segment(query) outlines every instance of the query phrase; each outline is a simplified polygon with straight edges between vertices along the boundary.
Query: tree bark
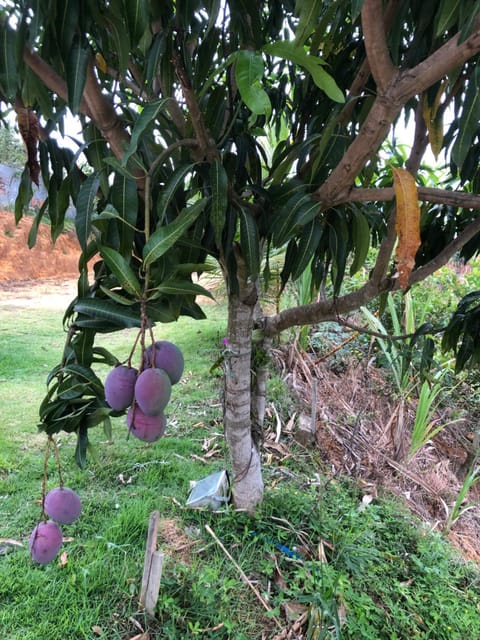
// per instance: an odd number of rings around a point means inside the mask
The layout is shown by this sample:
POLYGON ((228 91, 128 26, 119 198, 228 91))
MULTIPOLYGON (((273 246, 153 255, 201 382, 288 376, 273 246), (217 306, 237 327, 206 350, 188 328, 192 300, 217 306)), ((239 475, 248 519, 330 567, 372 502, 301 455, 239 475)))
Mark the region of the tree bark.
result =
POLYGON ((239 286, 238 292, 228 291, 228 356, 225 363, 225 396, 224 419, 225 434, 231 460, 233 480, 233 500, 235 508, 252 512, 263 499, 263 485, 260 455, 253 433, 252 426, 251 383, 252 336, 255 306, 257 301, 257 288, 247 277, 244 263, 239 251, 237 251, 237 275, 239 286))

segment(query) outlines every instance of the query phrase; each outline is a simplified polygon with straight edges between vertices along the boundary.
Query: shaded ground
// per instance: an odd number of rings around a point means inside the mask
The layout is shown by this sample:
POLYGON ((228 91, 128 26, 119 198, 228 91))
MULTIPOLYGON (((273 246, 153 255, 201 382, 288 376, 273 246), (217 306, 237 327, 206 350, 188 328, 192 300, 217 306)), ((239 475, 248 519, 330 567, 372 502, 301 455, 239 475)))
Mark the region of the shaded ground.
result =
MULTIPOLYGON (((384 488, 399 496, 417 516, 433 529, 442 531, 463 481, 466 463, 471 452, 471 439, 458 437, 460 430, 446 429, 425 446, 411 461, 400 463, 393 458, 392 433, 397 405, 385 380, 385 374, 366 362, 338 363, 334 358, 319 361, 299 353, 294 344, 275 354, 278 366, 298 399, 299 412, 315 415, 315 434, 313 446, 317 447, 323 460, 334 473, 354 475, 365 488, 365 495, 374 499, 384 488)), ((74 296, 79 249, 74 233, 62 234, 54 246, 50 238, 50 227, 41 224, 36 247, 29 249, 27 244, 32 218, 25 218, 16 227, 12 213, 0 212, 0 303, 26 307, 38 305, 39 301, 53 308, 65 308, 74 296)), ((449 538, 467 557, 480 562, 480 483, 469 493, 468 502, 476 502, 476 507, 466 512, 450 530, 449 538)), ((278 433, 271 432, 264 443, 268 455, 283 455, 289 451, 283 442, 291 437, 295 420, 290 420, 280 428, 282 439, 278 442, 278 433)), ((269 410, 273 422, 280 422, 274 406, 270 405, 269 410)), ((168 527, 163 533, 168 541, 168 527)), ((408 432, 403 435, 407 444, 408 432)))

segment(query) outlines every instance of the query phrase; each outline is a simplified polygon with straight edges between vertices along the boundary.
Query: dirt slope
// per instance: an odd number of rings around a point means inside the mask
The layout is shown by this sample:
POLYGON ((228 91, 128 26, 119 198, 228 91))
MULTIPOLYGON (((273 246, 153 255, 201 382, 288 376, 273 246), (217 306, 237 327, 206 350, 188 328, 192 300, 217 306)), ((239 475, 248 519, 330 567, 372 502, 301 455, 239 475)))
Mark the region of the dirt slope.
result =
POLYGON ((57 240, 55 244, 52 243, 49 225, 41 224, 38 232, 36 245, 32 249, 28 249, 28 238, 33 218, 24 218, 16 225, 13 213, 2 211, 0 215, 0 286, 12 285, 14 283, 32 283, 48 279, 64 280, 75 278, 78 274, 78 260, 80 249, 74 233, 64 233, 57 240))

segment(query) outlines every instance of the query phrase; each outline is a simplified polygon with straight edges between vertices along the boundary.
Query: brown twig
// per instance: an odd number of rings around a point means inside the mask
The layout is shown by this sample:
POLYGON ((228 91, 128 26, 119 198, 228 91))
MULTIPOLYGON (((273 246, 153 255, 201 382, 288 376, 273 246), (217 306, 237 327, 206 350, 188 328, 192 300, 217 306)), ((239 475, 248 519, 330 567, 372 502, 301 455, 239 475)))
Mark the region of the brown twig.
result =
MULTIPOLYGON (((263 597, 255 586, 229 552, 208 524, 206 524, 205 529, 221 549, 237 570, 242 580, 253 592, 264 608, 271 614, 273 610, 268 603, 263 597)), ((283 629, 283 627, 276 617, 272 614, 272 618, 279 629, 283 629)))

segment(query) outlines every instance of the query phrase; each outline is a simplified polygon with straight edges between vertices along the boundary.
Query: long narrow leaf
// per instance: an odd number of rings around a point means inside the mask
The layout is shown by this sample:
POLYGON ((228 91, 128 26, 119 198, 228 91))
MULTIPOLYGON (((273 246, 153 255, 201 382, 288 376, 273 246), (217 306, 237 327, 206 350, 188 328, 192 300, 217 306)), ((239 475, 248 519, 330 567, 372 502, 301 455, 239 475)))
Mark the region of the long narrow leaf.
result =
POLYGON ((66 76, 68 91, 68 104, 73 114, 77 114, 85 85, 88 65, 91 53, 87 44, 82 42, 79 38, 75 38, 69 53, 67 63, 67 72, 66 76))
POLYGON ((480 67, 477 66, 470 79, 468 85, 465 95, 464 103, 461 116, 459 121, 458 134, 452 149, 452 158, 459 169, 462 167, 472 144, 472 141, 478 129, 478 125, 480 118, 480 67))
POLYGON ((157 209, 160 219, 163 219, 164 213, 172 200, 177 190, 184 182, 187 175, 192 172, 195 165, 194 163, 182 166, 173 173, 162 190, 162 194, 157 206, 157 209))
POLYGON ((106 247, 101 247, 100 253, 104 261, 110 270, 115 276, 121 287, 125 289, 129 293, 140 299, 142 295, 142 288, 135 274, 128 263, 123 257, 122 255, 113 249, 106 247))
MULTIPOLYGON (((79 314, 84 314, 91 317, 95 320, 107 320, 114 325, 128 328, 141 326, 139 310, 121 306, 109 301, 94 299, 82 298, 75 303, 74 310, 79 314)), ((116 329, 113 326, 112 330, 116 329)))
POLYGON ((166 253, 187 230, 193 223, 204 209, 207 203, 206 198, 198 201, 189 207, 182 210, 177 219, 173 222, 156 230, 152 235, 144 247, 143 254, 144 266, 147 266, 166 253))
POLYGON ((214 232, 215 240, 217 247, 221 247, 222 234, 225 223, 225 217, 228 204, 228 176, 221 162, 215 160, 210 167, 210 180, 212 196, 210 219, 214 232))
POLYGON ((75 220, 75 225, 78 238, 82 251, 86 250, 91 230, 91 218, 94 211, 95 199, 96 198, 100 182, 99 174, 92 174, 85 180, 80 189, 77 200, 77 214, 75 220))
POLYGON ((132 133, 130 143, 122 158, 122 163, 124 167, 126 166, 128 161, 132 154, 136 152, 140 139, 142 135, 149 125, 153 122, 160 111, 165 108, 168 103, 168 99, 162 99, 157 101, 147 104, 143 109, 135 122, 132 133))
POLYGON ((131 253, 135 232, 135 225, 137 220, 138 202, 138 193, 135 181, 120 174, 116 174, 111 192, 112 203, 119 215, 118 228, 118 232, 120 236, 120 242, 119 251, 124 257, 128 257, 131 253))
POLYGON ((202 295, 214 299, 213 295, 206 289, 200 285, 186 280, 165 280, 154 290, 160 294, 173 295, 202 295))
POLYGON ((240 237, 242 252, 249 271, 250 276, 254 280, 258 277, 260 266, 260 252, 258 228, 254 219, 249 212, 242 208, 240 211, 240 237))

